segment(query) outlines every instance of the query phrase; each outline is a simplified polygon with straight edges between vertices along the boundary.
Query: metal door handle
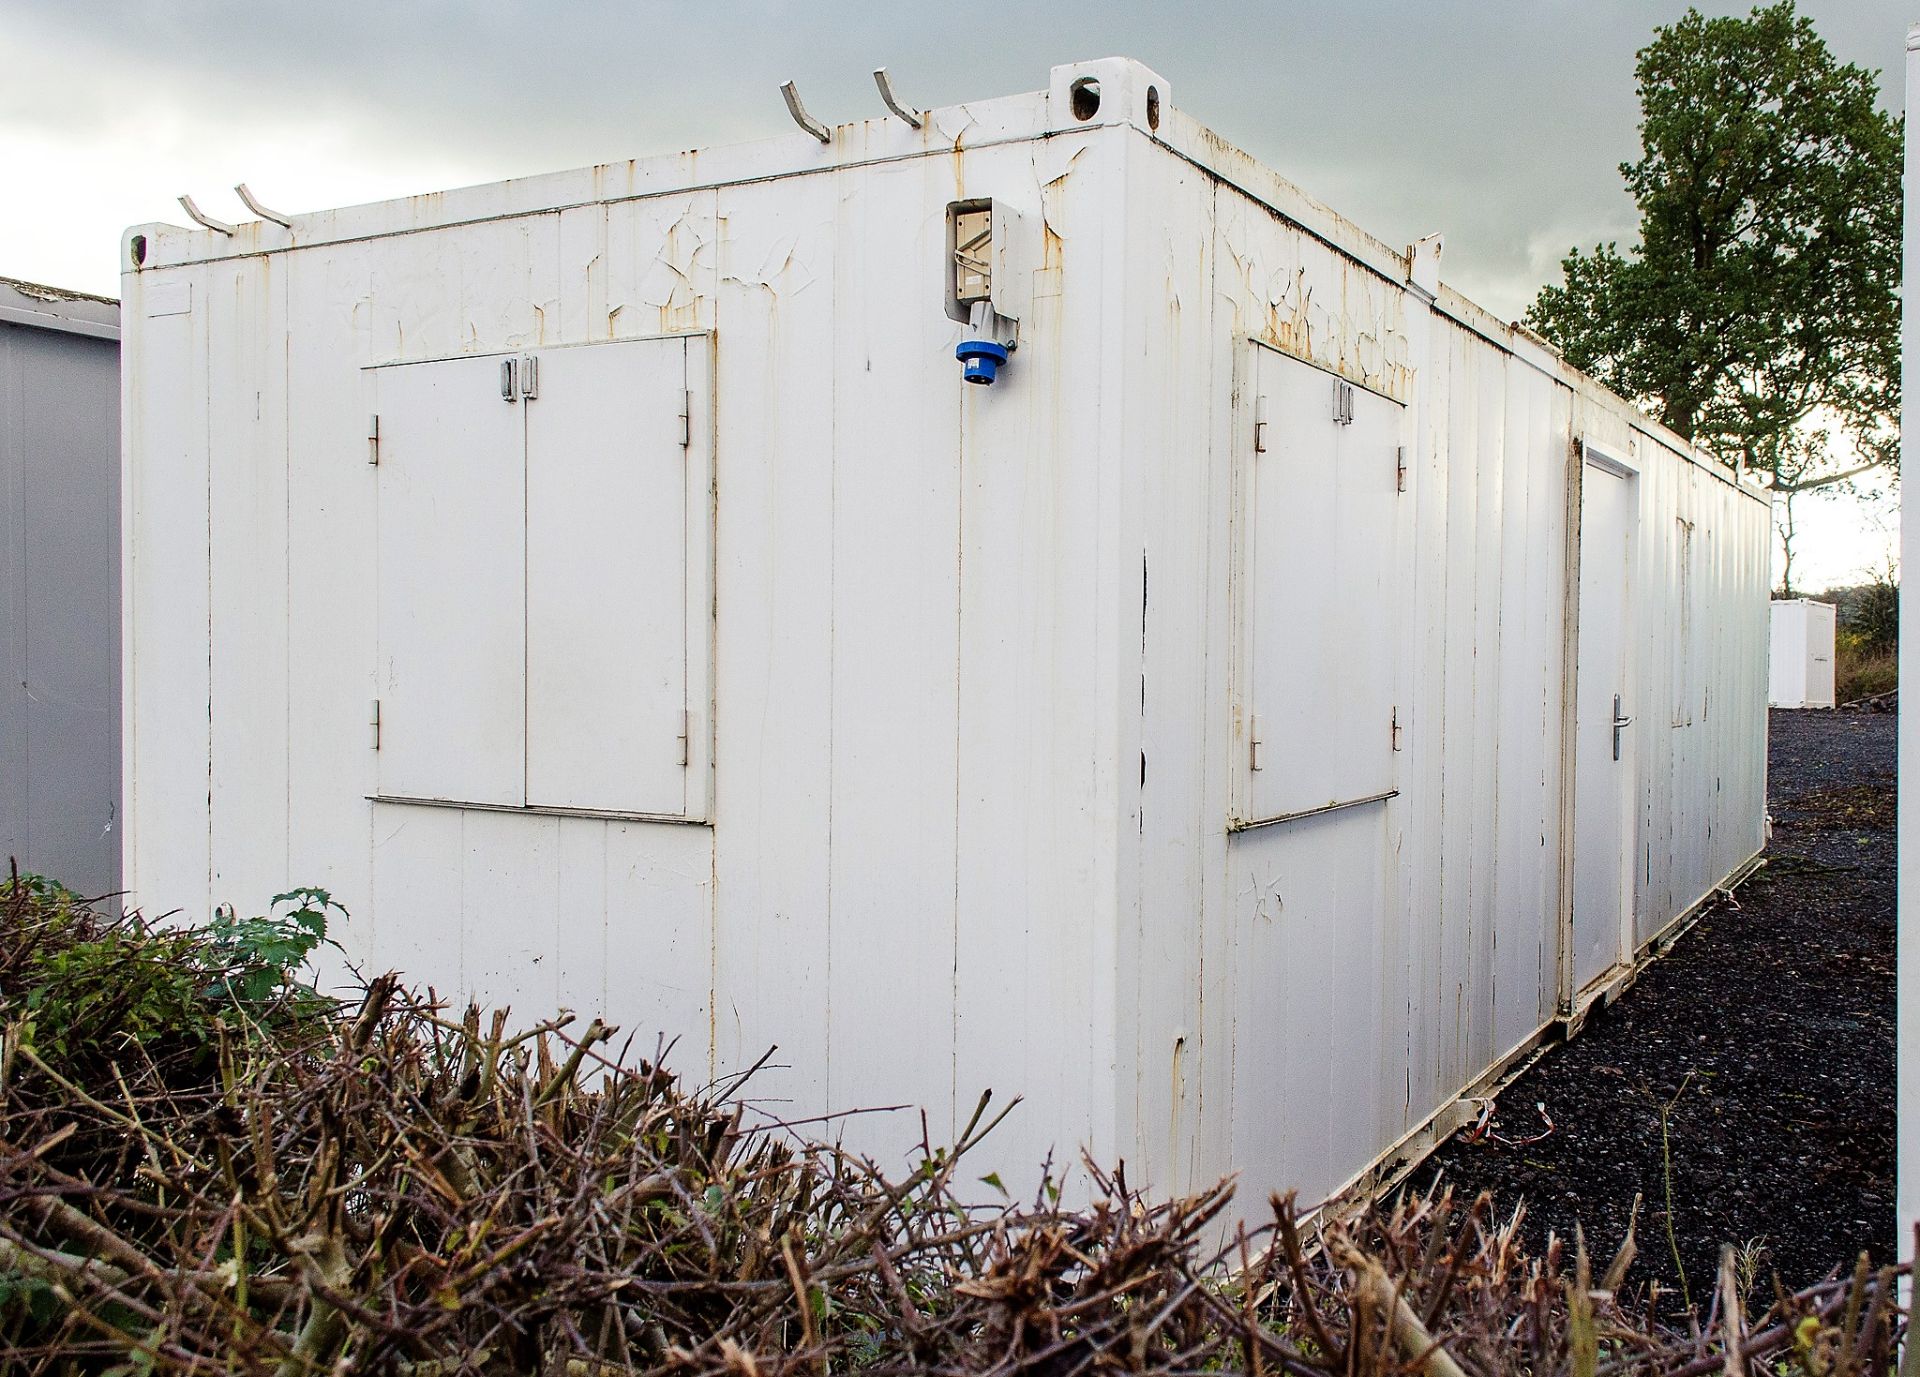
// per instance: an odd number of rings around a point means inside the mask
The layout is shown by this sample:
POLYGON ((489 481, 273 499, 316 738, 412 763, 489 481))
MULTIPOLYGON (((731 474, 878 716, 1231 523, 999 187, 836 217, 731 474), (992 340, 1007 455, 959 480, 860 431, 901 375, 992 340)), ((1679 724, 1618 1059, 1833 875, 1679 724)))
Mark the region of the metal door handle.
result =
POLYGON ((1612 740, 1613 758, 1617 763, 1621 758, 1621 742, 1623 730, 1633 722, 1633 717, 1629 715, 1622 715, 1622 695, 1614 694, 1613 701, 1612 740))

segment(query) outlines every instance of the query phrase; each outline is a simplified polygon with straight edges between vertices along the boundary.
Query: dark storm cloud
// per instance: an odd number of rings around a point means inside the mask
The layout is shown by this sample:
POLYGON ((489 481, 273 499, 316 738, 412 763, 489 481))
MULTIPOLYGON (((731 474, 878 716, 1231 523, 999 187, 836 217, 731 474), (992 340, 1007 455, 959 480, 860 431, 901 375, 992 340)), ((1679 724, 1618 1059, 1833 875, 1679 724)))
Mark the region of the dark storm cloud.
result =
MULTIPOLYGON (((408 158, 494 177, 755 137, 787 128, 774 85, 792 75, 819 116, 836 121, 879 112, 867 71, 885 62, 909 99, 928 106, 1040 87, 1052 63, 1125 52, 1161 70, 1179 105, 1393 244, 1437 228, 1448 234, 1448 278, 1501 314, 1517 314, 1569 245, 1630 233, 1633 218, 1614 167, 1636 149, 1633 51, 1684 6, 1644 0, 1382 0, 1372 3, 1091 4, 693 4, 439 0, 304 4, 9 0, 0 40, 10 79, 0 90, 0 127, 110 136, 131 121, 189 121, 196 129, 327 128, 389 169, 408 158)), ((1802 6, 1842 57, 1896 73, 1912 0, 1808 0, 1802 6)))

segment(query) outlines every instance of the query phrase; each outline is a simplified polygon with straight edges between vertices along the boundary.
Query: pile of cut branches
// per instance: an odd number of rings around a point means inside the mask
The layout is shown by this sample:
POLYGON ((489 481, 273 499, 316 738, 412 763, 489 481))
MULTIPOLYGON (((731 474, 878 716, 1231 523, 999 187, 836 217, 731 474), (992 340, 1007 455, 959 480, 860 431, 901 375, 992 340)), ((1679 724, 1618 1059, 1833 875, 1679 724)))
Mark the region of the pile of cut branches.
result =
POLYGON ((1627 1298, 1632 1240, 1597 1279, 1578 1243, 1529 1258, 1487 1200, 1407 1199, 1357 1219, 1306 1224, 1289 1197, 1275 1199, 1263 1228, 1231 1227, 1231 1186, 1155 1202, 1091 1163, 1071 1205, 1051 1181, 1028 1203, 976 1201, 979 1144, 994 1125, 985 1099, 960 1141, 896 1180, 860 1156, 753 1116, 741 1080, 694 1090, 655 1065, 610 1054, 612 1029, 557 1018, 522 1031, 472 1008, 460 1016, 383 975, 350 1004, 323 999, 297 978, 329 915, 324 892, 283 895, 275 915, 184 931, 94 915, 48 884, 15 877, 0 890, 0 1077, 0 1341, 7 1371, 74 1373, 726 1374, 1236 1372, 1322 1377, 1479 1374, 1839 1377, 1890 1372, 1905 1323, 1892 1270, 1866 1271, 1756 1302, 1728 1264, 1711 1312, 1678 1329, 1627 1298))

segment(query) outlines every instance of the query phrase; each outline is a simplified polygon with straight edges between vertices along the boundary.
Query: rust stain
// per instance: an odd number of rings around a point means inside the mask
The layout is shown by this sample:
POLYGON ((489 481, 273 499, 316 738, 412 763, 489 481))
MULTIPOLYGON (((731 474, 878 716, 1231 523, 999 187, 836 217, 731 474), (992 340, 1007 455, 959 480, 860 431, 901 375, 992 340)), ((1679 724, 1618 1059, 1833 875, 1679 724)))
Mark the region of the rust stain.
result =
POLYGON ((1185 1059, 1187 1038, 1183 1032, 1174 1036, 1171 1063, 1171 1078, 1169 1104, 1168 1138, 1166 1160, 1170 1165, 1178 1161, 1180 1156, 1178 1151, 1179 1127, 1185 1105, 1186 1087, 1185 1059))
POLYGON ((1041 271, 1058 273, 1064 268, 1064 241, 1051 224, 1043 222, 1043 251, 1041 271))

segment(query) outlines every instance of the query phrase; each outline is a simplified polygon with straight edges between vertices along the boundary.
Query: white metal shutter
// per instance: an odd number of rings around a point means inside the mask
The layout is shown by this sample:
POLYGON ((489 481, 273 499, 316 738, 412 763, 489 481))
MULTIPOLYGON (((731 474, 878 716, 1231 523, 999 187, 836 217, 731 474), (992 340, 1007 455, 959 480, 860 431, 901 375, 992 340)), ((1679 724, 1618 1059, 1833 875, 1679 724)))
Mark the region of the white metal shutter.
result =
POLYGON ((524 735, 524 444, 521 406, 501 397, 499 356, 382 367, 374 371, 378 427, 378 670, 379 792, 384 796, 509 805, 523 803, 524 735))
POLYGON ((537 355, 537 399, 527 403, 527 802, 531 805, 682 817, 689 812, 689 777, 697 719, 689 700, 689 525, 704 502, 689 503, 689 446, 693 436, 686 339, 671 338, 546 350, 537 355))
POLYGON ((1380 797, 1393 789, 1394 615, 1400 406, 1278 352, 1256 347, 1252 381, 1259 416, 1244 541, 1246 709, 1250 714, 1244 823, 1269 821, 1380 797))

